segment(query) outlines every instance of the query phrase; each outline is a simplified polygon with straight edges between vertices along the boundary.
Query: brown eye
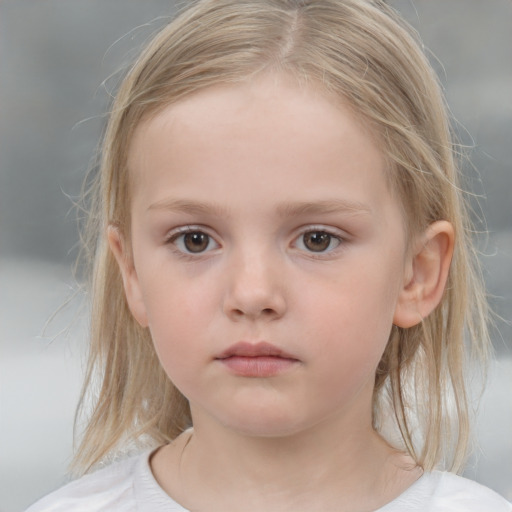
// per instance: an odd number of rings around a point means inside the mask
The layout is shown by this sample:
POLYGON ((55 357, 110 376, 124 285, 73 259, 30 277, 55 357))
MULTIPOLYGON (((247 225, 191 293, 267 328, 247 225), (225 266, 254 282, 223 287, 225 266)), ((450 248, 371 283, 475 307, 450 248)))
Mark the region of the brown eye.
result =
POLYGON ((328 249, 332 249, 338 246, 340 242, 339 238, 324 231, 312 231, 305 233, 302 237, 302 241, 305 248, 306 249, 312 252, 324 252, 328 250, 328 249))
POLYGON ((183 244, 186 250, 191 253, 200 253, 206 250, 210 243, 210 236, 202 232, 191 232, 183 235, 183 244))
POLYGON ((167 243, 174 245, 178 252, 182 253, 185 255, 199 255, 219 248, 220 247, 213 237, 202 231, 184 228, 169 238, 167 243))

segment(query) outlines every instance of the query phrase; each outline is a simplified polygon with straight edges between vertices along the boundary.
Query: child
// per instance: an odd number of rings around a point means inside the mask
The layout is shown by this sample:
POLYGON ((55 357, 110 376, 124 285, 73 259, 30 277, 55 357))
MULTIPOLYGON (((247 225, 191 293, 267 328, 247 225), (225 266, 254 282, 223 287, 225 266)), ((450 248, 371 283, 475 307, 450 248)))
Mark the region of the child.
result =
POLYGON ((126 76, 114 103, 105 137, 101 170, 93 186, 90 231, 93 235, 91 354, 86 388, 93 388, 97 371, 102 385, 76 457, 76 467, 86 472, 102 460, 135 442, 148 447, 140 454, 78 479, 30 508, 30 512, 53 511, 370 511, 511 511, 512 506, 488 488, 435 468, 460 469, 467 450, 469 428, 463 331, 467 331, 470 354, 482 359, 486 351, 485 303, 460 190, 446 114, 435 77, 410 33, 383 2, 364 0, 204 0, 196 2, 156 36, 126 76))

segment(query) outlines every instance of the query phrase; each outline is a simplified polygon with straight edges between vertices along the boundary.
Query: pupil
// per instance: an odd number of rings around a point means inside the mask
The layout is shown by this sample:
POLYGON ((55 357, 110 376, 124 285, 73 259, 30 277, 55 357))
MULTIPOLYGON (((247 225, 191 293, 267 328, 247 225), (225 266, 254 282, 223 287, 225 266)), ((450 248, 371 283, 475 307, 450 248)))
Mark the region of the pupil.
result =
POLYGON ((196 253, 204 251, 207 247, 209 242, 209 237, 205 233, 197 232, 189 233, 185 235, 184 239, 184 243, 187 249, 191 252, 196 253))
POLYGON ((319 252, 323 251, 328 248, 330 243, 331 237, 328 233, 322 232, 312 232, 304 235, 304 243, 307 248, 312 251, 319 252))

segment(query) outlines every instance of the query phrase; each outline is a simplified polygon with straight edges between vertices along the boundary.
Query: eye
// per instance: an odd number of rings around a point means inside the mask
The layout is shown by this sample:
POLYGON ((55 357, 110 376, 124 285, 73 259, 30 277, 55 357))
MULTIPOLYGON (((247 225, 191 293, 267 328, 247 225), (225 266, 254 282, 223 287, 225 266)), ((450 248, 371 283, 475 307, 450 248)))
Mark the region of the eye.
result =
POLYGON ((188 254, 199 254, 218 248, 218 244, 211 236, 204 232, 199 230, 191 230, 187 229, 171 236, 169 242, 174 244, 179 251, 188 254))
POLYGON ((309 230, 311 231, 304 232, 297 240, 296 244, 299 249, 311 252, 319 253, 331 251, 340 245, 342 241, 341 237, 335 235, 326 231, 320 230, 309 230))

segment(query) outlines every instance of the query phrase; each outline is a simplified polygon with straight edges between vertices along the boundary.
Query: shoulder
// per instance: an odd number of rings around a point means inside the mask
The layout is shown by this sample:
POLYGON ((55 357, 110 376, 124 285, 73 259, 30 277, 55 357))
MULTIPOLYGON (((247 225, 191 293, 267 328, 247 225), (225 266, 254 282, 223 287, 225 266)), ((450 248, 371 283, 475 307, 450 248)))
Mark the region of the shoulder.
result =
POLYGON ((512 512, 512 505, 501 496, 492 490, 476 482, 448 472, 434 471, 425 474, 414 484, 399 497, 391 503, 380 510, 384 512, 396 512, 400 511, 417 512, 512 512))
POLYGON ((468 512, 485 512, 489 511, 498 512, 512 512, 512 505, 500 495, 487 487, 476 482, 454 474, 446 472, 434 472, 430 474, 432 478, 438 482, 435 495, 436 501, 440 505, 458 505, 461 511, 468 512))
POLYGON ((149 454, 145 453, 113 464, 105 468, 86 475, 76 480, 71 482, 32 505, 26 512, 99 512, 115 510, 117 512, 135 512, 134 486, 134 476, 137 465, 142 458, 147 458, 149 454))

